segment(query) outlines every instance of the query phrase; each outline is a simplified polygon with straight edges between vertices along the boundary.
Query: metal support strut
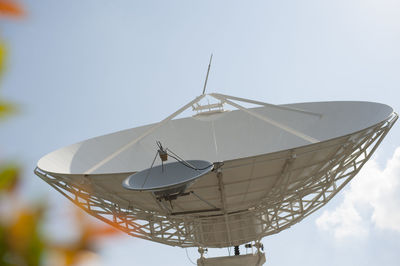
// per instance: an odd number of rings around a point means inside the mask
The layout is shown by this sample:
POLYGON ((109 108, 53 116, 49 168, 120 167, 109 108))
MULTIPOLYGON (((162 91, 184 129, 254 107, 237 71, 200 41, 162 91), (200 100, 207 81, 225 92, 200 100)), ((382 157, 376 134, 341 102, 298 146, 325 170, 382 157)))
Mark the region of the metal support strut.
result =
POLYGON ((240 255, 239 246, 234 246, 234 252, 235 256, 239 256, 240 255))

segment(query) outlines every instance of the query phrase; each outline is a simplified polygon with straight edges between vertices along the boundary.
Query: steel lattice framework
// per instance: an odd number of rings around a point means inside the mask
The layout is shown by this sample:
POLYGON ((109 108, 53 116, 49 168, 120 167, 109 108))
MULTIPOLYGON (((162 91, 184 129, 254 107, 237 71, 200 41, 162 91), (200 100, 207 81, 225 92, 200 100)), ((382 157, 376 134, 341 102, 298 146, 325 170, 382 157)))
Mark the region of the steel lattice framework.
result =
MULTIPOLYGON (((266 192, 262 200, 253 202, 249 208, 227 212, 224 182, 230 177, 225 175, 231 164, 227 163, 219 168, 214 174, 218 180, 218 189, 221 202, 221 211, 213 213, 174 214, 170 212, 146 210, 137 206, 121 205, 117 195, 108 195, 100 193, 98 189, 92 190, 69 179, 55 174, 48 173, 36 168, 35 173, 51 186, 89 214, 111 225, 132 236, 173 246, 188 247, 223 247, 236 245, 258 240, 265 236, 277 233, 297 223, 326 204, 331 199, 356 175, 371 156, 397 119, 398 115, 393 113, 388 119, 371 127, 355 133, 320 143, 316 143, 289 150, 285 153, 285 162, 271 189, 266 192), (329 154, 322 157, 318 154, 329 150, 329 154)), ((266 161, 275 159, 267 155, 262 158, 266 161)))

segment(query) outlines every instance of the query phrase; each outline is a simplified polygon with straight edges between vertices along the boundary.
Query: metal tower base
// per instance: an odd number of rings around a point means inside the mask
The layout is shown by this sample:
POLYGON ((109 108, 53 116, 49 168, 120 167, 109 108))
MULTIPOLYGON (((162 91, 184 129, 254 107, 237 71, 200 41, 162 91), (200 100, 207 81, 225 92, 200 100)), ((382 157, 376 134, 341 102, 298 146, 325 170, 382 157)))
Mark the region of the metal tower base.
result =
POLYGON ((209 258, 205 258, 203 257, 197 260, 197 265, 200 266, 244 266, 242 265, 251 266, 260 266, 264 264, 266 262, 265 253, 259 252, 253 254, 242 255, 236 256, 229 256, 221 257, 209 258))

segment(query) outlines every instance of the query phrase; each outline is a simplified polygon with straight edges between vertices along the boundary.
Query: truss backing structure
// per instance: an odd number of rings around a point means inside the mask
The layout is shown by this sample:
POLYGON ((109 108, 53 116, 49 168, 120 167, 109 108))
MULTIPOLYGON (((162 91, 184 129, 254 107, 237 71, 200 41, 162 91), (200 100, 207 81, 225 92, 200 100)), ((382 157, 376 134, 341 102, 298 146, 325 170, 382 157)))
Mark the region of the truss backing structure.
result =
MULTIPOLYGON (((114 193, 108 193, 106 189, 95 183, 92 179, 83 177, 79 182, 72 178, 44 171, 38 168, 34 170, 35 174, 86 212, 132 236, 173 246, 188 247, 227 247, 259 240, 266 236, 277 233, 297 223, 323 206, 330 200, 357 174, 373 153, 398 118, 395 112, 389 118, 373 126, 349 135, 322 142, 317 142, 307 136, 299 136, 310 140, 311 144, 289 150, 242 159, 223 162, 223 164, 208 177, 216 182, 208 187, 198 184, 190 188, 198 197, 199 202, 203 201, 219 208, 214 210, 192 211, 185 209, 179 212, 174 211, 174 206, 183 205, 186 199, 180 197, 176 201, 164 202, 153 199, 159 208, 148 208, 133 203, 114 193), (247 165, 250 172, 249 178, 233 182, 230 178, 230 172, 247 165), (254 173, 257 163, 265 164, 263 175, 256 176, 254 173), (244 188, 237 194, 229 193, 229 187, 236 185, 244 188), (268 165, 274 164, 279 159, 279 171, 272 173, 268 165), (205 198, 204 190, 213 189, 219 192, 205 198)), ((121 180, 132 173, 115 174, 115 180, 121 180)))

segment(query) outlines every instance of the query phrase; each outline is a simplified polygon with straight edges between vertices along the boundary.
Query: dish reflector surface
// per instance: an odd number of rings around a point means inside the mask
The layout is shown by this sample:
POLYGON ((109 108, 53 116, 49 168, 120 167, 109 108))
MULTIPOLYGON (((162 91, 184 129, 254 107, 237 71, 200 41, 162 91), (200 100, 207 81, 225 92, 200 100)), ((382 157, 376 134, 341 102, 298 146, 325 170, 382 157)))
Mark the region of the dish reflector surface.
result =
MULTIPOLYGON (((44 171, 53 173, 70 175, 124 173, 138 172, 148 168, 153 158, 155 149, 155 143, 158 139, 167 147, 172 149, 184 159, 198 159, 213 162, 220 162, 276 152, 311 144, 309 142, 241 110, 235 110, 210 116, 207 120, 191 117, 171 120, 136 142, 137 139, 156 124, 133 128, 94 138, 62 148, 43 157, 38 163, 38 167, 44 171), (114 157, 111 156, 118 150, 123 150, 114 157)), ((248 108, 251 112, 278 122, 283 125, 316 139, 320 142, 350 134, 374 125, 388 118, 394 110, 390 107, 383 104, 367 102, 314 102, 282 105, 282 107, 297 108, 322 115, 316 116, 270 107, 248 108)))
POLYGON ((198 178, 206 174, 212 170, 213 164, 207 161, 199 160, 190 160, 185 162, 197 169, 194 169, 181 162, 174 162, 156 166, 139 172, 129 176, 129 177, 124 180, 123 185, 126 189, 141 191, 157 191, 180 186, 185 185, 196 180, 198 178))

